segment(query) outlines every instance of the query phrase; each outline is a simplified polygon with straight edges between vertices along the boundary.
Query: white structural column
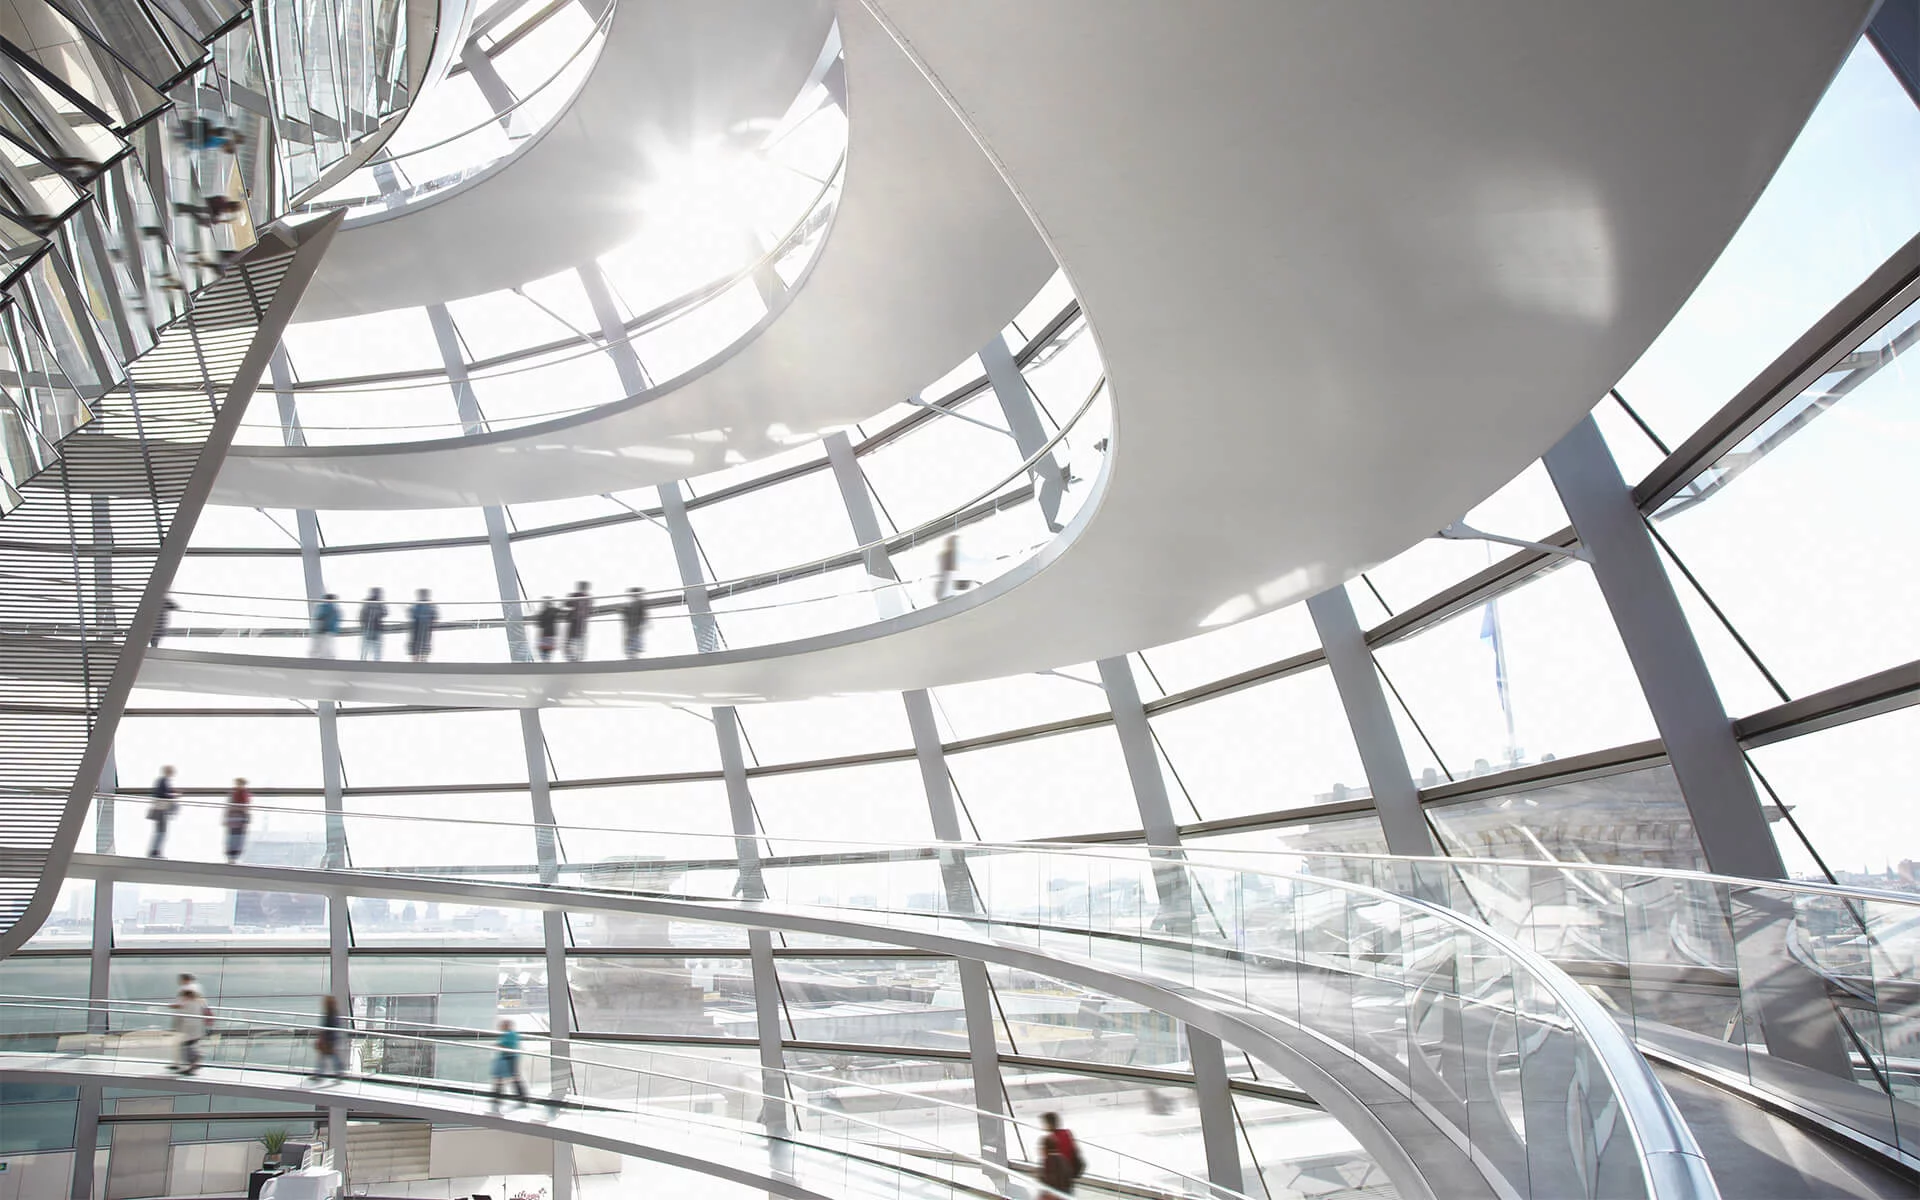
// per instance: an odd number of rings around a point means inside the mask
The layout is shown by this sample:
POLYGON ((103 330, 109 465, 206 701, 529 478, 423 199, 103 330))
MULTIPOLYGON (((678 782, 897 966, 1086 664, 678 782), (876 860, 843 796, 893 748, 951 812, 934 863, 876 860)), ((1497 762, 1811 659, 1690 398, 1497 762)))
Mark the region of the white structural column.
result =
MULTIPOLYGON (((1589 414, 1543 457, 1545 464, 1582 544, 1592 553, 1595 576, 1630 659, 1690 813, 1709 870, 1720 874, 1764 878, 1784 878, 1784 866, 1732 727, 1643 518, 1594 420, 1589 414)), ((1737 893, 1728 902, 1743 980, 1742 1001, 1749 1018, 1758 1021, 1770 1055, 1852 1082, 1853 1074, 1846 1027, 1829 997, 1829 983, 1789 953, 1796 918, 1791 906, 1737 893)))
MULTIPOLYGON (((1005 1095, 1000 1070, 990 980, 983 962, 959 958, 958 966, 973 1082, 974 1106, 984 1114, 978 1121, 982 1156, 1001 1163, 1007 1162, 1005 1095)), ((963 840, 956 804, 929 693, 923 688, 901 693, 936 839, 955 842, 963 840)), ((863 545, 880 543, 884 534, 851 443, 845 431, 835 431, 823 440, 856 542, 863 545)), ((964 852, 951 852, 942 859, 942 876, 951 909, 960 912, 975 912, 974 891, 964 852)), ((885 549, 878 546, 866 556, 868 573, 881 580, 897 580, 898 574, 885 549)), ((875 593, 880 616, 893 616, 904 609, 904 600, 894 588, 875 593)))
MULTIPOLYGON (((566 957, 567 931, 565 913, 543 912, 543 938, 547 971, 549 1052, 555 1061, 551 1086, 557 1096, 571 1088, 570 1069, 571 1000, 566 957)), ((519 709, 522 742, 528 780, 537 869, 542 884, 558 881, 558 844, 539 709, 519 709)), ((510 659, 515 662, 529 662, 533 657, 526 630, 521 589, 513 558, 504 508, 496 505, 482 507, 510 659)), ((463 430, 468 436, 485 431, 485 419, 469 379, 456 327, 446 306, 427 305, 427 312, 449 381, 463 430)), ((574 1156, 571 1143, 553 1141, 552 1200, 571 1200, 574 1156)))
MULTIPOLYGON (((762 1068, 763 1120, 771 1130, 788 1129, 785 1089, 775 1072, 785 1069, 779 987, 770 931, 754 928, 747 933, 755 1002, 758 1052, 762 1068)), ((745 896, 764 896, 756 821, 745 771, 745 756, 736 711, 729 705, 711 710, 740 866, 740 890, 745 896)), ((662 508, 697 645, 703 651, 718 650, 721 641, 705 586, 706 576, 678 482, 659 486, 662 508)), ((619 380, 629 396, 646 390, 651 381, 626 335, 608 284, 597 263, 590 262, 577 269, 619 380)))
POLYGON ((1594 575, 1629 656, 1693 820, 1709 871, 1761 878, 1784 878, 1784 866, 1726 712, 1639 510, 1592 417, 1588 415, 1542 458, 1581 542, 1593 555, 1594 575))
MULTIPOLYGON (((348 866, 344 822, 344 776, 339 742, 337 702, 321 700, 315 708, 321 763, 326 839, 325 863, 330 869, 348 866)), ((353 1012, 350 971, 350 915, 345 895, 328 896, 329 991, 344 1016, 353 1012)), ((278 346, 268 364, 285 445, 306 445, 293 388, 291 364, 284 346, 278 346)), ((320 533, 316 512, 303 508, 295 513, 305 592, 310 605, 326 594, 323 568, 319 553, 320 533)), ((350 1183, 347 1141, 347 1109, 338 1105, 327 1109, 327 1142, 345 1191, 350 1183)))
POLYGON ((602 337, 626 395, 636 395, 650 388, 651 382, 632 345, 613 299, 611 289, 598 263, 594 261, 580 267, 577 272, 590 303, 602 337))
POLYGON ((470 38, 461 49, 460 61, 474 81, 483 98, 498 116, 498 120, 504 132, 510 137, 514 136, 520 123, 514 94, 476 38, 470 38))
MULTIPOLYGON (((999 401, 1022 458, 1033 456, 1047 444, 1048 436, 1026 382, 1002 335, 997 335, 978 351, 987 378, 999 401)), ((1033 472, 1040 509, 1050 529, 1059 532, 1058 512, 1064 491, 1063 472, 1055 459, 1050 455, 1035 465, 1033 472)))
POLYGON ((1328 661, 1363 767, 1390 853, 1432 856, 1436 851, 1379 676, 1344 586, 1336 586, 1308 599, 1307 606, 1328 661))
MULTIPOLYGON (((1096 664, 1114 721, 1148 845, 1165 849, 1169 858, 1177 858, 1180 837, 1154 747, 1147 718, 1129 662, 1123 656, 1100 660, 1096 664)), ((1235 1191, 1244 1190, 1236 1120, 1221 1040, 1188 1024, 1185 1034, 1193 1071, 1210 1183, 1235 1191)), ((1196 918, 1193 893, 1184 869, 1175 862, 1156 863, 1153 874, 1162 912, 1170 930, 1192 932, 1196 918)))
MULTIPOLYGON (((779 983, 768 929, 754 928, 747 931, 754 989, 758 1046, 762 1068, 763 1122, 774 1132, 787 1130, 786 1096, 782 1078, 771 1073, 784 1069, 779 983)), ((736 711, 733 706, 717 706, 711 710, 740 866, 739 892, 748 899, 766 896, 761 874, 757 824, 745 771, 745 758, 736 711)), ((677 481, 658 486, 662 507, 696 640, 702 652, 719 649, 719 633, 705 586, 705 571, 677 481)))
MULTIPOLYGON (((1101 660, 1097 666, 1113 717, 1148 844, 1164 851, 1169 859, 1178 858, 1179 834, 1136 683, 1125 657, 1101 660)), ((1210 1182, 1239 1192, 1243 1181, 1237 1146, 1236 1120, 1220 1041, 1188 1026, 1186 1036, 1193 1070, 1210 1182)), ((1002 336, 998 335, 979 351, 982 363, 1022 457, 1033 456, 1047 441, 1037 405, 1002 336)), ((1192 931, 1195 911, 1186 869, 1171 861, 1154 865, 1154 877, 1161 910, 1173 927, 1192 931)), ((1049 456, 1035 466, 1037 497, 1048 525, 1056 531, 1063 484, 1057 464, 1049 456)))

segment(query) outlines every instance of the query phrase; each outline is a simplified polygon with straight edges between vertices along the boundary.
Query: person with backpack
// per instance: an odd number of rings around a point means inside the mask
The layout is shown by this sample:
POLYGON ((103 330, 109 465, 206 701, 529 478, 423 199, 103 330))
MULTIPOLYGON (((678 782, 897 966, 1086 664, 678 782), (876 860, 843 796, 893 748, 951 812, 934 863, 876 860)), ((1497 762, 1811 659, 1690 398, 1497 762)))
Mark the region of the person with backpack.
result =
POLYGON ((519 1103, 526 1104, 527 1092, 520 1076, 518 1062, 521 1039, 511 1019, 501 1018, 498 1023, 499 1034, 496 1040, 496 1054, 491 1065, 492 1090, 492 1104, 497 1107, 505 1088, 510 1084, 519 1103))
POLYGON ((1043 1186, 1053 1193, 1063 1196, 1072 1194, 1078 1179, 1085 1172, 1085 1164, 1072 1133, 1061 1125, 1058 1115, 1052 1111, 1041 1114, 1041 1121, 1046 1132, 1040 1141, 1040 1180, 1043 1186))
POLYGON ((152 799, 147 812, 147 818, 154 824, 153 832, 147 857, 162 858, 169 820, 177 811, 179 806, 173 780, 175 768, 169 765, 163 767, 151 790, 152 799))
POLYGON ((384 603, 382 588, 372 587, 360 608, 361 648, 360 657, 362 661, 382 661, 384 624, 388 613, 388 606, 384 603))
POLYGON ((174 1011, 172 1022, 174 1030, 180 1037, 177 1062, 169 1065, 169 1070, 185 1075, 195 1074, 201 1065, 199 1045, 213 1025, 213 1014, 193 975, 183 972, 178 978, 178 992, 170 1006, 174 1011))
POLYGON ((408 650, 413 662, 426 662, 430 656, 432 638, 437 620, 437 608, 431 601, 431 592, 427 589, 419 589, 416 593, 416 603, 409 608, 409 629, 408 650))
POLYGON ((340 629, 342 614, 335 594, 327 593, 324 598, 314 609, 312 621, 310 654, 315 657, 334 658, 334 640, 340 629))
POLYGON ((582 580, 577 583, 574 591, 567 596, 566 613, 566 633, 565 656, 568 661, 577 662, 585 658, 587 631, 593 609, 590 582, 582 580))
POLYGON ((236 778, 224 815, 226 834, 225 855, 230 864, 237 863, 244 849, 247 832, 251 822, 251 795, 245 778, 236 778))

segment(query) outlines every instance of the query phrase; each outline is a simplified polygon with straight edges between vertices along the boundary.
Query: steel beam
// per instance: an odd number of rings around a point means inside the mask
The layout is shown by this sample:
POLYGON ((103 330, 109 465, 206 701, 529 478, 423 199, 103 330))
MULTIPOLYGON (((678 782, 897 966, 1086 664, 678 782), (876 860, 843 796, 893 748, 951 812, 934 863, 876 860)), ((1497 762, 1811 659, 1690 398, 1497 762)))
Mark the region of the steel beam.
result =
MULTIPOLYGON (((1151 730, 1130 664, 1124 656, 1099 660, 1096 665, 1112 713, 1147 843, 1162 849, 1167 861, 1157 861, 1152 869, 1161 915, 1156 921, 1170 932, 1192 932, 1196 917, 1193 891, 1186 869, 1179 861, 1180 836, 1153 744, 1151 730)), ((1234 1113, 1221 1040, 1188 1024, 1185 1033, 1194 1074, 1209 1181, 1219 1187, 1240 1191, 1243 1183, 1234 1113)))
POLYGON ((613 299, 611 289, 597 261, 591 261, 576 270, 589 300, 609 357, 612 361, 625 394, 631 396, 645 392, 652 384, 640 361, 613 299))
MULTIPOLYGON (((1005 1094, 1000 1070, 990 980, 983 962, 962 958, 957 961, 973 1080, 974 1107, 982 1112, 977 1124, 983 1157, 1002 1163, 1007 1161, 1005 1094)), ((919 689, 901 693, 935 836, 942 841, 963 841, 957 807, 929 692, 919 689)), ((856 454, 845 431, 835 431, 823 441, 854 537, 861 545, 874 545, 865 555, 867 573, 878 580, 898 581, 898 574, 882 541, 883 531, 856 454)), ((974 890, 963 852, 954 852, 942 861, 943 882, 951 909, 957 912, 975 911, 974 890)), ((875 593, 876 609, 883 618, 905 611, 904 599, 895 588, 875 593)))
MULTIPOLYGON (((999 401, 1022 458, 1034 455, 1046 445, 1048 438, 1027 384, 1002 335, 997 335, 978 351, 985 373, 999 401)), ((1051 530, 1059 532, 1058 512, 1064 492, 1063 469, 1053 455, 1037 462, 1033 470, 1041 511, 1051 530)))
POLYGON ((1543 461, 1582 542, 1594 552, 1594 575, 1621 637, 1677 777, 1710 871, 1760 878, 1784 878, 1784 866, 1730 722, 1644 521, 1591 415, 1545 454, 1543 461))
MULTIPOLYGON (((758 928, 747 930, 755 1001, 758 1052, 762 1067, 763 1121, 771 1131, 787 1129, 786 1096, 779 1071, 784 1068, 780 994, 770 932, 758 928)), ((715 706, 711 711, 739 864, 738 893, 746 899, 763 898, 766 894, 760 871, 759 833, 746 774, 745 754, 736 711, 733 706, 715 706)), ((719 649, 719 634, 705 585, 708 581, 677 481, 659 485, 662 510, 698 645, 703 652, 719 649)))
POLYGON ((1371 655, 1344 586, 1335 586, 1306 601, 1339 693, 1390 853, 1429 856, 1437 852, 1419 803, 1419 797, 1371 655))

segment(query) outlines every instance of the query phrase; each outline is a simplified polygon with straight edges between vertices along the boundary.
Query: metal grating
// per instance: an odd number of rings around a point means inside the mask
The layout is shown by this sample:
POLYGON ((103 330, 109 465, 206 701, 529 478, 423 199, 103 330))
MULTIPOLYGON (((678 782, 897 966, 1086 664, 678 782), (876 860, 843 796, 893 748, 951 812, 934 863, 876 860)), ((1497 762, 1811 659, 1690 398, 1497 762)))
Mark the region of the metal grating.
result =
POLYGON ((268 321, 270 307, 286 283, 301 246, 274 238, 265 241, 195 299, 189 313, 164 331, 152 349, 129 367, 126 382, 96 402, 94 420, 65 439, 58 463, 20 488, 20 504, 0 522, 0 655, 10 666, 0 716, 0 947, 25 938, 8 936, 27 913, 38 887, 56 888, 54 853, 74 795, 87 796, 78 778, 96 729, 109 739, 126 691, 113 685, 122 660, 145 649, 128 643, 136 628, 147 629, 206 490, 190 497, 190 484, 205 455, 224 456, 234 420, 217 429, 218 416, 237 389, 241 406, 284 323, 286 304, 268 321), (191 505, 162 580, 155 577, 184 506, 191 505))

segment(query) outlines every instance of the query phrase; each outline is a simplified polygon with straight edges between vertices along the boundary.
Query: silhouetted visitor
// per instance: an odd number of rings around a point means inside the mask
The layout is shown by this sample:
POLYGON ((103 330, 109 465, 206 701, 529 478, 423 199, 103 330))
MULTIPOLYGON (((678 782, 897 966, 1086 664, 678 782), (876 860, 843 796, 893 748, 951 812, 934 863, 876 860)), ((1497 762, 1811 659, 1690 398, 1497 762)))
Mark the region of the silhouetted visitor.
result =
POLYGON ((1085 1164, 1073 1135, 1062 1126, 1056 1112, 1042 1113, 1041 1122, 1046 1131, 1040 1142, 1041 1167, 1040 1176, 1042 1185, 1058 1195, 1068 1195, 1073 1192, 1077 1179, 1084 1173, 1085 1164))
POLYGON ((551 597, 543 597, 542 604, 535 617, 537 632, 536 648, 540 661, 549 661, 556 647, 561 611, 554 603, 551 597))
POLYGON ((570 661, 580 661, 585 657, 587 627, 592 614, 592 598, 589 594, 590 584, 583 580, 577 583, 575 590, 567 597, 566 626, 566 658, 570 661))
POLYGON ((336 1078, 343 1074, 342 1035, 342 1021, 336 997, 329 993, 323 997, 321 1014, 315 1040, 316 1063, 315 1078, 336 1078))
POLYGON ((409 608, 409 632, 408 651, 414 662, 424 662, 430 657, 432 637, 437 617, 437 609, 431 602, 431 592, 427 589, 419 589, 416 594, 416 603, 409 608))
POLYGON ((251 794, 247 787, 247 779, 236 778, 224 814, 226 835, 225 854, 229 864, 237 863, 244 849, 247 833, 251 819, 251 794))
POLYGON ((342 615, 335 593, 327 593, 314 610, 310 651, 314 656, 333 658, 334 654, 334 639, 340 630, 342 615))
POLYGON ((177 1049, 177 1061, 168 1068, 180 1074, 194 1074, 201 1065, 199 1045, 213 1025, 213 1014, 193 975, 183 972, 178 978, 178 991, 170 1006, 174 1011, 172 1022, 174 1030, 180 1037, 177 1049))
POLYGON ((163 598, 162 604, 156 619, 155 627, 150 639, 150 647, 158 647, 162 638, 168 633, 172 613, 178 611, 180 606, 169 596, 163 598))
POLYGON ((935 591, 935 600, 943 600, 953 593, 954 579, 958 562, 958 535, 950 535, 944 542, 938 557, 937 566, 938 575, 935 591))
POLYGON ((631 586, 627 591, 627 597, 620 609, 623 626, 623 646, 625 657, 631 659, 639 657, 643 651, 645 627, 648 619, 646 598, 643 589, 631 586))
POLYGON ((518 1066, 520 1037, 511 1019, 501 1018, 498 1024, 499 1034, 496 1040, 497 1052, 491 1066, 492 1088, 492 1103, 497 1106, 505 1088, 510 1084, 519 1102, 525 1104, 528 1094, 519 1074, 518 1066))
POLYGON ((154 827, 147 856, 157 858, 162 856, 169 821, 178 809, 177 795, 173 782, 175 768, 170 765, 163 767, 151 790, 152 799, 146 815, 154 827))
POLYGON ((372 587, 360 608, 361 644, 361 660, 381 661, 383 652, 382 645, 388 606, 384 603, 382 588, 372 587))

